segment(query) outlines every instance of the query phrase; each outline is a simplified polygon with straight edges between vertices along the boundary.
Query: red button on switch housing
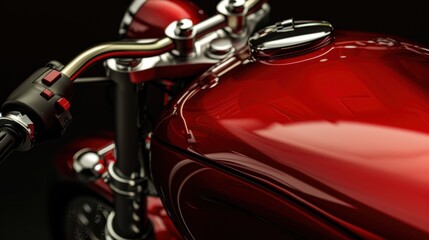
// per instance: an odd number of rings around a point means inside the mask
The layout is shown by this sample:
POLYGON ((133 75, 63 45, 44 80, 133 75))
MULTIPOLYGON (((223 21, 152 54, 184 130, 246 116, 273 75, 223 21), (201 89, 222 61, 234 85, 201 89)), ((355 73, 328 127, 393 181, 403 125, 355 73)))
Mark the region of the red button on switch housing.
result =
POLYGON ((56 81, 60 78, 61 74, 61 72, 54 70, 53 70, 45 76, 42 80, 43 83, 49 86, 50 86, 56 82, 54 81, 56 81))
POLYGON ((60 98, 56 103, 58 109, 62 111, 67 111, 70 107, 71 106, 68 100, 64 98, 60 98))
POLYGON ((44 89, 46 90, 42 91, 40 95, 46 99, 46 100, 50 100, 54 95, 54 93, 48 89, 44 89))

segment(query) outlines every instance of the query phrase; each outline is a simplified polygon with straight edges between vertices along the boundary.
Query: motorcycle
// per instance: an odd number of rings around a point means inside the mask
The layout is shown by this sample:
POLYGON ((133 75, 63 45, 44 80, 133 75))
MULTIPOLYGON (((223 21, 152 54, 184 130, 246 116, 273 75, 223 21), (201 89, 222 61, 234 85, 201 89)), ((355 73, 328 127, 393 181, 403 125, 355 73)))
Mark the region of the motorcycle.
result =
POLYGON ((70 105, 74 85, 91 83, 100 84, 111 83, 115 116, 115 132, 79 140, 63 147, 55 163, 67 183, 56 190, 53 202, 53 228, 58 239, 208 239, 370 238, 403 238, 424 239, 428 237, 426 197, 427 189, 424 160, 428 129, 426 109, 428 102, 424 87, 429 75, 429 49, 408 40, 376 33, 337 31, 326 21, 284 19, 272 25, 266 23, 271 9, 269 2, 258 0, 225 0, 218 3, 215 15, 207 16, 195 5, 187 1, 136 0, 130 6, 121 23, 122 41, 100 44, 83 52, 66 65, 53 60, 38 70, 19 86, 2 105, 0 123, 0 158, 4 160, 13 150, 27 151, 37 144, 63 135, 71 122, 70 105), (106 78, 79 78, 87 68, 102 61, 106 70, 106 78), (150 17, 157 12, 157 25, 150 17))

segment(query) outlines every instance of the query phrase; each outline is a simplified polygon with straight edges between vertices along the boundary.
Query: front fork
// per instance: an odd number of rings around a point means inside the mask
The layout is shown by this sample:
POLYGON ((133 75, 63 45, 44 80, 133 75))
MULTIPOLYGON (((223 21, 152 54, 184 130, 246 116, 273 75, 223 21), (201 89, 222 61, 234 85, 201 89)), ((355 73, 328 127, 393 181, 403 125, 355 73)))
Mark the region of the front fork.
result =
POLYGON ((139 107, 137 85, 132 83, 129 79, 125 79, 128 75, 111 74, 109 77, 115 82, 115 148, 116 158, 120 160, 110 164, 108 168, 106 179, 114 195, 115 211, 112 211, 107 219, 106 232, 107 239, 153 239, 153 233, 152 227, 146 212, 146 198, 148 187, 148 181, 145 175, 143 165, 143 161, 138 155, 142 152, 141 146, 142 140, 139 135, 138 116, 139 107))
MULTIPOLYGON (((108 68, 107 79, 112 80, 115 93, 114 99, 115 129, 114 143, 97 151, 91 148, 85 148, 76 153, 73 159, 73 169, 84 182, 93 181, 102 178, 110 188, 115 209, 107 216, 105 230, 106 239, 112 240, 155 239, 159 233, 156 226, 149 220, 148 215, 154 215, 147 197, 153 192, 153 188, 149 190, 150 181, 148 172, 149 156, 148 152, 150 135, 154 119, 158 116, 164 106, 163 100, 168 91, 174 84, 164 79, 160 84, 144 83, 134 84, 129 80, 130 72, 117 68, 108 68)), ((120 62, 124 64, 124 60, 118 61, 118 66, 120 62)))

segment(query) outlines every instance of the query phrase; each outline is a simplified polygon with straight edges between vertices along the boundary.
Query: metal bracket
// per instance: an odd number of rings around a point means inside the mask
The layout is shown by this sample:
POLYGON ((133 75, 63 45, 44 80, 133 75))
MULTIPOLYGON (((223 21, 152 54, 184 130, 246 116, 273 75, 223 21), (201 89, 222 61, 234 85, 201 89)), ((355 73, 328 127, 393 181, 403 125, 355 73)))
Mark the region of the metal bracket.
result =
POLYGON ((118 173, 115 169, 115 163, 110 163, 108 167, 107 172, 103 176, 104 181, 107 182, 112 190, 117 193, 132 198, 138 197, 143 191, 146 187, 148 183, 146 178, 141 177, 138 173, 131 174, 130 178, 123 177, 122 174, 118 173))
MULTIPOLYGON (((232 36, 230 31, 222 29, 208 33, 196 40, 192 39, 191 40, 184 38, 175 41, 182 41, 182 47, 158 56, 143 58, 138 64, 128 68, 124 68, 122 63, 118 62, 117 59, 109 59, 104 62, 107 69, 107 73, 110 78, 120 78, 124 80, 128 79, 135 83, 139 83, 155 79, 172 78, 184 78, 198 76, 223 59, 243 48, 247 46, 247 41, 250 36, 255 30, 258 24, 267 16, 270 11, 270 6, 264 3, 261 8, 254 12, 246 16, 246 28, 245 35, 238 38, 232 36), (224 39, 222 48, 227 46, 227 50, 223 49, 219 51, 219 39, 224 39), (188 51, 188 55, 184 57, 187 54, 179 54, 178 49, 188 49, 182 53, 188 51), (189 42, 193 42, 192 54, 189 54, 189 42)), ((197 24, 193 26, 198 36, 202 27, 197 24)), ((213 19, 220 18, 217 14, 213 19)), ((175 26, 176 21, 170 26, 175 26)))

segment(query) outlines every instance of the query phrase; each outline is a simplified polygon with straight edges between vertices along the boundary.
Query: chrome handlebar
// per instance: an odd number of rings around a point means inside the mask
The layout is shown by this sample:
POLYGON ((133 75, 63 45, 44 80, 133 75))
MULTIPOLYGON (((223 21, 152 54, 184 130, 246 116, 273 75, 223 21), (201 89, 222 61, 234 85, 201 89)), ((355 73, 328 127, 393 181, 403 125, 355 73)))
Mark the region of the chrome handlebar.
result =
MULTIPOLYGON (((264 0, 223 0, 216 6, 219 13, 195 25, 189 20, 181 20, 173 22, 165 30, 166 37, 152 41, 144 40, 110 42, 94 46, 81 53, 65 66, 48 66, 39 70, 28 79, 12 94, 12 98, 1 107, 6 115, 0 117, 0 142, 7 151, 0 150, 0 156, 4 152, 7 156, 10 149, 29 150, 36 141, 36 132, 39 140, 40 131, 46 132, 50 135, 62 135, 65 129, 71 120, 71 116, 68 110, 72 82, 84 71, 94 63, 113 58, 145 58, 159 56, 169 52, 178 59, 188 59, 187 65, 201 65, 201 59, 191 59, 196 45, 200 45, 214 38, 224 36, 242 43, 240 46, 244 46, 250 33, 254 30, 257 22, 262 18, 260 14, 252 14, 258 12, 268 13, 269 8, 263 5, 264 0), (44 91, 40 94, 40 87, 46 87, 44 91), (219 29, 224 29, 218 35, 219 29), (17 109, 24 109, 22 113, 17 109)), ((209 67, 218 62, 221 58, 214 58, 206 61, 205 67, 209 67)), ((172 67, 178 65, 174 57, 169 60, 172 67)))
MULTIPOLYGON (((228 31, 234 34, 238 34, 241 30, 245 29, 245 16, 263 0, 224 0, 219 3, 217 8, 220 13, 191 27, 194 33, 192 37, 185 39, 177 32, 170 34, 166 32, 168 37, 156 40, 150 43, 135 41, 122 41, 106 43, 94 46, 83 52, 75 58, 63 68, 61 72, 73 80, 81 73, 93 64, 97 62, 110 58, 122 58, 137 57, 139 58, 155 56, 170 51, 175 48, 181 48, 183 41, 193 41, 209 32, 222 28, 226 26, 228 31), (239 21, 244 21, 244 24, 238 24, 239 21)), ((172 28, 180 28, 178 21, 171 23, 177 25, 172 28)), ((168 29, 173 27, 168 27, 168 29)))

